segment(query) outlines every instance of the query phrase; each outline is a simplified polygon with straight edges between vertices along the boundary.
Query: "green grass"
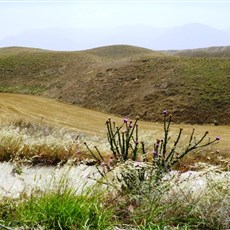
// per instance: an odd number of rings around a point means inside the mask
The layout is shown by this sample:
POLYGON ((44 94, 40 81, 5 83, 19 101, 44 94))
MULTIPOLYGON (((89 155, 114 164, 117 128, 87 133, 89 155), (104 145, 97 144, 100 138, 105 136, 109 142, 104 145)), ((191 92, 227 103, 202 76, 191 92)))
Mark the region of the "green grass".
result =
POLYGON ((41 226, 51 230, 56 229, 100 229, 102 230, 107 228, 112 225, 112 211, 104 206, 100 197, 97 196, 75 195, 73 191, 67 189, 63 191, 57 191, 46 193, 41 195, 37 194, 33 195, 25 200, 17 201, 13 204, 6 203, 1 205, 0 217, 1 217, 6 225, 12 227, 20 226, 25 226, 31 229, 41 226))
POLYGON ((45 89, 39 86, 28 86, 22 85, 19 85, 15 86, 0 86, 0 92, 3 93, 16 93, 14 94, 20 93, 25 94, 38 95, 45 91, 45 89))

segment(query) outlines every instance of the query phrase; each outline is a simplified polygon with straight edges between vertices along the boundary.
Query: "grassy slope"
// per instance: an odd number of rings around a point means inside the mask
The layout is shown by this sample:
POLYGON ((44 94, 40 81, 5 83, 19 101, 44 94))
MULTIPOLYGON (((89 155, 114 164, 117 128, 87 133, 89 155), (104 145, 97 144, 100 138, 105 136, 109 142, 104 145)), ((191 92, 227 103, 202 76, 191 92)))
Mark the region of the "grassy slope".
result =
POLYGON ((180 56, 198 57, 222 57, 220 58, 226 57, 230 57, 230 46, 219 46, 217 47, 213 47, 203 48, 195 49, 181 50, 183 51, 176 50, 166 51, 166 53, 175 55, 180 56))
POLYGON ((220 51, 210 53, 206 51, 205 55, 196 55, 192 52, 186 51, 183 55, 176 52, 165 54, 137 47, 127 46, 110 46, 77 52, 58 52, 15 47, 0 49, 0 92, 35 94, 47 96, 84 107, 92 109, 119 115, 133 117, 137 115, 144 119, 154 121, 160 121, 162 108, 168 108, 174 115, 174 121, 178 122, 199 123, 210 123, 215 119, 221 124, 230 124, 230 95, 229 91, 230 81, 230 58, 227 50, 225 57, 219 55, 220 51))
POLYGON ((7 122, 19 120, 26 120, 39 123, 42 121, 52 126, 63 127, 75 130, 79 130, 80 132, 92 134, 98 133, 102 133, 104 130, 104 125, 109 116, 110 115, 99 112, 93 112, 90 110, 81 108, 77 106, 73 106, 68 104, 61 103, 55 100, 42 97, 26 95, 12 94, 4 93, 0 93, 0 122, 7 122))

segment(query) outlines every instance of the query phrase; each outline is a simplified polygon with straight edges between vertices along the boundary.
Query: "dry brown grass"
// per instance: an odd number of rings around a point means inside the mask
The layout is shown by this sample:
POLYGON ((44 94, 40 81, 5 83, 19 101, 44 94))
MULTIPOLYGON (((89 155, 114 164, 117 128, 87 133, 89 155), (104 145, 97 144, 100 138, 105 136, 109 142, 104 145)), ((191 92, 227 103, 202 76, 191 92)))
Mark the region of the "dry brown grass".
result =
MULTIPOLYGON (((82 142, 86 141, 91 146, 97 145, 101 151, 106 155, 109 151, 109 147, 106 141, 106 131, 105 122, 109 116, 118 124, 123 122, 123 118, 110 115, 58 102, 58 101, 41 97, 35 96, 8 94, 0 94, 0 123, 7 123, 23 120, 28 121, 31 123, 42 124, 54 127, 60 130, 64 128, 72 131, 71 132, 81 136, 81 140, 82 142)), ((226 169, 229 169, 229 163, 230 148, 229 144, 230 136, 230 126, 224 126, 202 125, 172 124, 171 132, 172 140, 178 132, 179 128, 183 127, 183 132, 181 148, 186 144, 192 130, 194 127, 196 130, 195 135, 200 136, 207 131, 209 131, 209 137, 214 140, 217 135, 221 137, 220 143, 204 149, 199 152, 195 152, 183 160, 180 165, 180 168, 186 170, 192 168, 195 162, 199 161, 222 166, 226 169)), ((150 154, 153 149, 153 144, 157 138, 161 138, 163 134, 163 127, 161 123, 155 123, 140 121, 139 124, 140 136, 140 140, 145 142, 146 149, 150 154)), ((61 133, 57 139, 59 142, 63 133, 61 133)), ((70 146, 69 144, 69 152, 74 152, 70 146)), ((1 136, 4 135, 3 130, 0 130, 1 136)), ((23 148, 29 148, 25 144, 23 148)), ((47 152, 50 152, 44 150, 43 155, 47 152)))

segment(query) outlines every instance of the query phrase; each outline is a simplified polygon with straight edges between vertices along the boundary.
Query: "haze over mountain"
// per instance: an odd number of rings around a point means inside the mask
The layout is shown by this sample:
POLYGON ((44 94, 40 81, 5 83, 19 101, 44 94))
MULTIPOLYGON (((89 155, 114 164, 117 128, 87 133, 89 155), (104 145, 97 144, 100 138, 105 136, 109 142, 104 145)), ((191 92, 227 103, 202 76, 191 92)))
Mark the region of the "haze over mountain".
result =
POLYGON ((57 28, 28 30, 22 33, 11 36, 0 40, 0 47, 15 46, 33 47, 54 50, 83 50, 101 46, 120 44, 125 44, 143 47, 155 50, 176 50, 202 48, 213 46, 226 46, 230 45, 230 29, 218 29, 203 24, 195 23, 191 23, 175 27, 165 28, 159 28, 148 26, 139 25, 135 26, 123 26, 111 27, 107 29, 70 29, 57 28))

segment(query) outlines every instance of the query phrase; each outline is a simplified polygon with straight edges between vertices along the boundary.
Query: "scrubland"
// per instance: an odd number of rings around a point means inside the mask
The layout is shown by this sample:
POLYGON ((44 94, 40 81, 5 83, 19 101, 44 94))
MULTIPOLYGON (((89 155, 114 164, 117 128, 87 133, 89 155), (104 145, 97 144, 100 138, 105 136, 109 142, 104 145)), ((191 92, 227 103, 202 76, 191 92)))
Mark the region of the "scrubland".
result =
POLYGON ((0 162, 0 167, 4 165, 8 167, 7 175, 1 170, 0 179, 4 182, 0 186, 0 216, 0 228, 9 230, 14 229, 133 229, 140 230, 144 229, 223 230, 230 229, 230 176, 229 171, 230 163, 230 121, 229 66, 230 60, 229 47, 215 47, 206 49, 157 52, 137 47, 123 45, 102 47, 90 50, 71 52, 59 52, 21 47, 0 48, 0 162), (47 174, 51 168, 61 177, 51 179, 54 186, 44 187, 40 180, 53 177, 47 174), (40 183, 38 187, 30 187, 30 193, 24 185, 29 176, 32 184, 40 183), (9 192, 4 187, 6 179, 16 181, 9 192), (44 175, 28 175, 37 169, 47 169, 44 175), (11 195, 17 186, 21 188, 20 193, 11 195), (83 167, 88 171, 80 175, 78 169, 83 167), (95 181, 89 186, 78 186, 90 181, 95 181))

